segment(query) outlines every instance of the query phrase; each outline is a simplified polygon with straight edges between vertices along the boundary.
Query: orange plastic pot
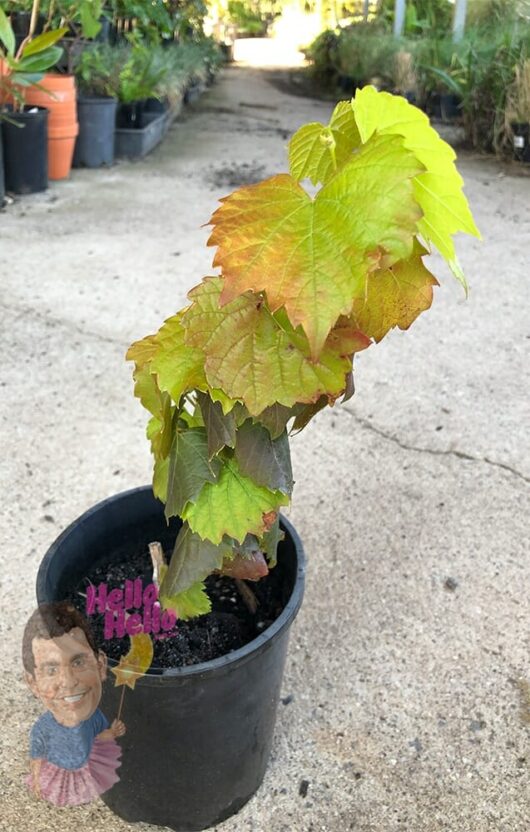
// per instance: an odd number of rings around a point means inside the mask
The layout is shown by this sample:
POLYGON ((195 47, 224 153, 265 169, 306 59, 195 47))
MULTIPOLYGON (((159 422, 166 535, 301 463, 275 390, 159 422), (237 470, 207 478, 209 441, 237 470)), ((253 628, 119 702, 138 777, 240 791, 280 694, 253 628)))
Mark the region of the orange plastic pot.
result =
POLYGON ((45 107, 49 110, 48 133, 48 159, 49 179, 56 180, 66 178, 69 174, 72 164, 75 143, 79 130, 77 118, 77 109, 75 79, 71 76, 49 73, 44 76, 39 85, 42 89, 31 87, 25 91, 26 104, 45 107))

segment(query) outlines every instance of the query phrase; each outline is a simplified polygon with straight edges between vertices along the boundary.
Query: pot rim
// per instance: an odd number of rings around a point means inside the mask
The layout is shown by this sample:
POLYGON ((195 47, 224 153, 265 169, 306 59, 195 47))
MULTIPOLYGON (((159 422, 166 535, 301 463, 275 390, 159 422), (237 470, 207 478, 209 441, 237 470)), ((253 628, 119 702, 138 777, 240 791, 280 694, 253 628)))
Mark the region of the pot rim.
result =
MULTIPOLYGON (((299 610, 303 599, 305 584, 305 555, 300 537, 290 522, 280 513, 280 527, 289 534, 296 552, 296 572, 294 584, 289 600, 276 620, 254 639, 238 649, 212 660, 192 665, 172 668, 163 668, 161 673, 147 673, 137 680, 137 684, 161 684, 169 679, 180 680, 184 678, 210 673, 228 672, 245 663, 255 655, 267 649, 272 641, 291 625, 299 610)), ((95 514, 109 504, 126 499, 130 496, 148 491, 152 493, 152 485, 145 485, 120 492, 97 503, 69 524, 48 549, 41 562, 36 579, 37 603, 44 603, 42 599, 46 599, 46 581, 48 570, 53 559, 58 556, 61 545, 80 523, 86 523, 95 514)), ((108 667, 118 666, 118 661, 108 657, 108 667)))

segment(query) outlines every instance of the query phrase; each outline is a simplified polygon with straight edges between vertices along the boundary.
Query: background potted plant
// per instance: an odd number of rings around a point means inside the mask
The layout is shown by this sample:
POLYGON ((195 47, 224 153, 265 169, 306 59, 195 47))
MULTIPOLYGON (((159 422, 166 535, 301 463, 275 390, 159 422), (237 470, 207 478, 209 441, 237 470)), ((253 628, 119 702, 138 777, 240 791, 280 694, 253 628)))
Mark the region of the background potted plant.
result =
POLYGON ((119 66, 114 57, 114 49, 106 44, 102 44, 83 51, 79 58, 75 72, 78 90, 77 106, 79 126, 79 132, 76 143, 73 163, 75 167, 85 167, 94 168, 114 163, 114 141, 117 101, 117 91, 119 84, 119 66))
POLYGON ((122 54, 125 59, 119 74, 119 82, 118 95, 120 103, 117 116, 117 127, 121 129, 142 129, 145 125, 143 117, 146 100, 153 97, 159 97, 159 86, 168 72, 168 67, 161 63, 155 50, 150 47, 148 43, 141 41, 138 37, 134 37, 129 48, 125 48, 122 54))
POLYGON ((507 132, 511 133, 512 137, 514 157, 519 161, 530 162, 530 59, 526 58, 518 63, 515 70, 515 79, 509 91, 506 110, 506 120, 508 124, 507 132))
POLYGON ((66 51, 66 63, 61 72, 46 73, 41 88, 33 88, 27 98, 28 103, 45 107, 49 110, 48 141, 49 177, 54 180, 65 179, 70 173, 79 126, 77 118, 77 98, 75 80, 73 73, 75 60, 81 49, 88 43, 88 39, 96 36, 100 28, 101 2, 94 0, 47 0, 42 6, 42 11, 47 17, 45 29, 58 25, 62 27, 63 35, 69 32, 71 36, 60 40, 66 51))
POLYGON ((0 8, 0 99, 2 103, 2 137, 7 190, 17 193, 27 193, 45 190, 48 185, 47 140, 47 124, 48 112, 45 108, 29 105, 27 101, 32 90, 37 88, 46 71, 56 64, 62 53, 62 49, 54 45, 62 36, 64 30, 49 31, 32 38, 33 26, 37 18, 39 3, 34 1, 29 34, 17 49, 14 31, 4 11, 0 8))
MULTIPOLYGON (((280 516, 280 508, 289 504, 293 484, 288 433, 301 430, 319 410, 353 394, 353 356, 397 327, 406 329, 431 305, 435 278, 422 262, 430 245, 436 246, 464 287, 466 283, 455 253, 452 235, 459 231, 478 236, 454 162, 455 154, 430 126, 426 116, 403 99, 368 87, 336 107, 328 125, 312 123, 299 129, 289 144, 289 172, 232 192, 213 215, 211 240, 220 276, 206 278, 189 293, 189 304, 167 320, 158 332, 132 344, 127 357, 134 362, 135 392, 150 415, 147 431, 154 457, 153 491, 138 488, 96 506, 64 532, 43 560, 38 579, 39 602, 68 596, 82 604, 82 591, 97 585, 102 575, 120 581, 140 574, 158 584, 158 603, 176 616, 181 639, 187 634, 199 654, 222 618, 209 618, 224 581, 233 581, 234 605, 240 595, 254 624, 254 639, 231 653, 191 666, 167 666, 178 654, 155 646, 156 672, 144 674, 126 663, 127 644, 118 647, 122 671, 134 672, 136 688, 127 701, 127 734, 124 740, 122 780, 103 798, 120 816, 187 830, 203 829, 231 815, 254 793, 264 774, 270 746, 289 627, 301 601, 303 555, 295 532, 280 516), (154 534, 162 543, 163 557, 150 564, 147 546, 154 534), (267 589, 278 580, 280 608, 267 609, 267 589), (313 199, 299 183, 307 178, 321 187, 313 199)), ((106 710, 119 710, 117 688, 108 689, 106 710)))

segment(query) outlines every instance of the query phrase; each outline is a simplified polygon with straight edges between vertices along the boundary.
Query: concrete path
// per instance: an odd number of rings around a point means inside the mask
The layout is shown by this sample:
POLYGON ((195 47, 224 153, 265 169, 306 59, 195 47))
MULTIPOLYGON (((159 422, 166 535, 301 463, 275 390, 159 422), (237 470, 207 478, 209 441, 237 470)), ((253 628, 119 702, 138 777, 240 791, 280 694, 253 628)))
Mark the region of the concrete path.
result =
MULTIPOLYGON (((218 827, 227 832, 528 832, 530 821, 530 671, 528 665, 530 609, 528 539, 530 457, 528 445, 528 275, 530 179, 504 174, 495 161, 463 156, 460 165, 484 243, 462 238, 458 248, 472 288, 468 301, 444 270, 433 308, 407 333, 395 333, 357 358, 355 399, 324 414, 292 443, 296 485, 291 517, 305 542, 309 563, 307 596, 293 633, 271 764, 260 793, 235 818, 218 827)), ((211 268, 205 224, 219 199, 235 186, 284 170, 286 138, 304 121, 327 119, 331 105, 281 94, 256 70, 229 69, 146 162, 120 164, 106 172, 78 172, 43 195, 21 199, 0 214, 2 361, 0 367, 2 530, 0 585, 2 664, 0 680, 0 831, 5 832, 148 831, 120 822, 99 802, 85 808, 57 810, 26 795, 22 780, 27 767, 28 731, 41 710, 21 680, 20 642, 23 625, 34 604, 34 579, 44 551, 64 527, 83 511, 106 496, 150 480, 150 462, 141 407, 133 398, 129 367, 123 362, 127 344, 153 330, 184 303, 187 291, 211 268)))

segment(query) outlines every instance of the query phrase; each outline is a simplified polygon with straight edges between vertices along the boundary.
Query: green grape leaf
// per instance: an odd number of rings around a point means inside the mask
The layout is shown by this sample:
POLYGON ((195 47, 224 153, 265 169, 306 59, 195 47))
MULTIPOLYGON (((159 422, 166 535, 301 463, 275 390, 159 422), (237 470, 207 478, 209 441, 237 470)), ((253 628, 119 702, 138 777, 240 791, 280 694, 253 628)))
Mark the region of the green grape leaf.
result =
POLYGON ((361 143, 351 106, 348 102, 338 102, 328 126, 318 123, 312 123, 305 125, 296 132, 289 143, 289 162, 291 175, 297 182, 307 177, 314 185, 327 182, 348 159, 355 148, 359 147, 361 143))
POLYGON ((197 399, 199 404, 207 434, 208 448, 208 454, 210 460, 223 448, 227 446, 234 449, 236 438, 236 420, 233 410, 225 415, 220 402, 213 402, 209 395, 198 392, 197 399))
POLYGON ((372 273, 367 279, 365 297, 354 302, 352 317, 356 325, 369 337, 379 343, 389 330, 396 326, 403 330, 408 329, 420 313, 431 306, 433 294, 433 286, 438 285, 438 281, 423 264, 421 254, 425 250, 418 245, 412 257, 407 260, 400 261, 387 269, 372 273))
POLYGON ((175 403, 179 403, 182 395, 196 388, 203 390, 208 389, 203 369, 204 357, 199 350, 189 348, 184 341, 184 331, 181 321, 181 312, 165 322, 156 337, 157 347, 156 355, 151 359, 150 366, 151 372, 157 374, 158 384, 160 390, 168 392, 175 403))
POLYGON ((182 514, 182 518, 187 521, 192 531, 215 544, 220 544, 225 534, 238 542, 243 541, 248 533, 261 536, 275 518, 275 514, 279 506, 288 504, 290 498, 278 491, 272 491, 256 484, 249 478, 242 475, 234 459, 226 459, 217 482, 205 484, 195 502, 188 502, 182 514))
POLYGON ((237 439, 235 447, 235 457, 242 474, 250 478, 259 485, 291 495, 293 487, 293 481, 289 445, 286 431, 277 438, 272 439, 267 429, 259 424, 255 424, 249 419, 237 430, 237 439))
POLYGON ((190 293, 192 303, 183 316, 183 324, 186 330, 186 341, 190 348, 198 347, 206 355, 205 368, 210 387, 222 387, 230 396, 243 400, 251 416, 256 416, 276 401, 289 408, 301 401, 314 402, 324 393, 334 400, 345 390, 347 372, 351 370, 353 353, 369 346, 370 340, 351 327, 338 327, 330 334, 318 360, 312 361, 308 340, 300 328, 295 331, 282 311, 273 316, 263 300, 258 296, 247 293, 223 307, 219 306, 222 278, 208 278, 190 293))
POLYGON ((168 568, 161 583, 160 593, 166 596, 172 596, 177 595, 189 589, 198 582, 203 580, 215 570, 220 569, 225 558, 233 556, 232 549, 224 544, 217 546, 207 540, 202 539, 191 531, 187 523, 184 523, 178 534, 168 568))
POLYGON ((164 609, 172 609, 180 620, 186 620, 211 612, 211 602, 206 592, 204 583, 198 582, 185 591, 177 595, 169 596, 162 594, 160 596, 160 603, 164 609))
POLYGON ((160 413, 158 417, 152 417, 149 421, 147 427, 147 437, 151 443, 151 449, 155 459, 160 460, 164 459, 169 456, 173 439, 173 423, 176 410, 172 405, 170 397, 163 393, 160 413))
POLYGON ((221 467, 220 462, 216 459, 210 461, 208 453, 208 441, 205 428, 194 428, 182 429, 176 428, 169 459, 167 498, 165 509, 166 518, 173 516, 181 516, 188 502, 197 500, 206 483, 216 483, 221 467))
POLYGON ((165 503, 167 499, 167 490, 169 470, 169 457, 162 459, 155 459, 153 473, 153 495, 162 502, 165 503))
POLYGON ((247 290, 266 291, 267 303, 273 312, 284 306, 293 326, 302 325, 309 341, 313 360, 318 357, 329 333, 339 316, 350 313, 354 297, 363 293, 366 275, 374 269, 410 255, 413 240, 421 214, 413 195, 412 180, 423 168, 411 152, 405 149, 401 137, 375 137, 359 150, 313 199, 288 175, 279 175, 256 185, 241 188, 225 199, 212 218, 213 230, 208 244, 218 246, 213 264, 222 268, 224 281, 221 303, 228 303, 247 290))
POLYGON ((425 168, 414 180, 414 195, 423 212, 423 216, 418 224, 418 230, 425 239, 436 246, 462 284, 466 287, 465 279, 456 257, 452 235, 461 231, 480 238, 480 234, 473 219, 467 201, 462 192, 463 181, 454 164, 456 156, 453 150, 430 125, 427 116, 400 96, 377 92, 373 87, 369 86, 357 91, 352 104, 355 120, 363 142, 368 142, 375 133, 381 136, 398 135, 404 137, 404 146, 412 152, 425 168))
POLYGON ((285 535, 280 526, 280 516, 278 515, 268 531, 266 531, 263 537, 262 547, 268 561, 269 568, 273 568, 277 562, 277 548, 279 543, 284 539, 285 535))

